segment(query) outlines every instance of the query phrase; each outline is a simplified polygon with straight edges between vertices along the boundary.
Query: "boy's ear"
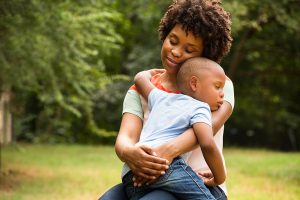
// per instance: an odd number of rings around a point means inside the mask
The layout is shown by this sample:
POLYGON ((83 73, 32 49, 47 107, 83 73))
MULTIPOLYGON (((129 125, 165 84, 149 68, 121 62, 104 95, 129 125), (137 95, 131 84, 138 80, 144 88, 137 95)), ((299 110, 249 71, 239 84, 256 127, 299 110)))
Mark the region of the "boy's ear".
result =
POLYGON ((189 83, 190 87, 194 93, 196 91, 198 78, 196 76, 192 76, 190 79, 189 83))

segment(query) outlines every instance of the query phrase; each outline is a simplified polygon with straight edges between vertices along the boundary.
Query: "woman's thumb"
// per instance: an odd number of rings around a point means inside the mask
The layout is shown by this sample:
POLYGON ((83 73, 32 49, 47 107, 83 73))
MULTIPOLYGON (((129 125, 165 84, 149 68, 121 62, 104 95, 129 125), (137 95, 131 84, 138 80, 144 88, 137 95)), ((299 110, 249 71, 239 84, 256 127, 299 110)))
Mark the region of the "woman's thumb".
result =
POLYGON ((153 156, 157 156, 157 155, 151 147, 144 145, 142 145, 141 148, 147 153, 153 156))

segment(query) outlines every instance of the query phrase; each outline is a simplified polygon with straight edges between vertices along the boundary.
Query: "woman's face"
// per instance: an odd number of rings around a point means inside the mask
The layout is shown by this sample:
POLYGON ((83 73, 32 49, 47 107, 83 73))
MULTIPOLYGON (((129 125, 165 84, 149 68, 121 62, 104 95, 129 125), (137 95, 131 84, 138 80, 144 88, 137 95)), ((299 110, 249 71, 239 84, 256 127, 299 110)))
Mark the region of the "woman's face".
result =
POLYGON ((177 74, 178 71, 182 63, 186 60, 193 57, 201 56, 203 51, 203 40, 200 36, 196 36, 192 33, 190 32, 186 33, 182 28, 182 25, 178 24, 174 26, 174 27, 167 36, 163 43, 161 51, 161 58, 163 67, 166 69, 167 73, 173 74, 177 74))

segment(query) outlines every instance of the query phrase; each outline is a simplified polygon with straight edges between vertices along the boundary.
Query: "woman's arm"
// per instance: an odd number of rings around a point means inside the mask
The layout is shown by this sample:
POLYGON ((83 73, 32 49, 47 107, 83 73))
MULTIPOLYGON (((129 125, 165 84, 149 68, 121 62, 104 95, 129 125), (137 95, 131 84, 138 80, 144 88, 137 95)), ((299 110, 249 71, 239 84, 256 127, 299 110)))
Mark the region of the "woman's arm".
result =
POLYGON ((142 127, 142 120, 137 116, 133 114, 129 113, 123 113, 120 129, 116 140, 115 149, 116 153, 121 160, 127 163, 130 168, 133 172, 135 174, 148 179, 153 179, 155 176, 160 175, 168 168, 168 164, 167 160, 162 158, 156 157, 154 151, 149 147, 145 145, 136 145, 139 139, 142 127))

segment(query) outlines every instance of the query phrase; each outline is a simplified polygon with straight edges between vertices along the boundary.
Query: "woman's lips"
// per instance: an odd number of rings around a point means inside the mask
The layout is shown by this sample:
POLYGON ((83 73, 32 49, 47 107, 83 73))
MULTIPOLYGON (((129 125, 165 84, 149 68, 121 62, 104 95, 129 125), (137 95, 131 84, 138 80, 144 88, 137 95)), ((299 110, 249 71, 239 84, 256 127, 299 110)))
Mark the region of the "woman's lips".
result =
POLYGON ((166 59, 168 66, 173 67, 175 67, 179 64, 170 58, 168 56, 166 59))

